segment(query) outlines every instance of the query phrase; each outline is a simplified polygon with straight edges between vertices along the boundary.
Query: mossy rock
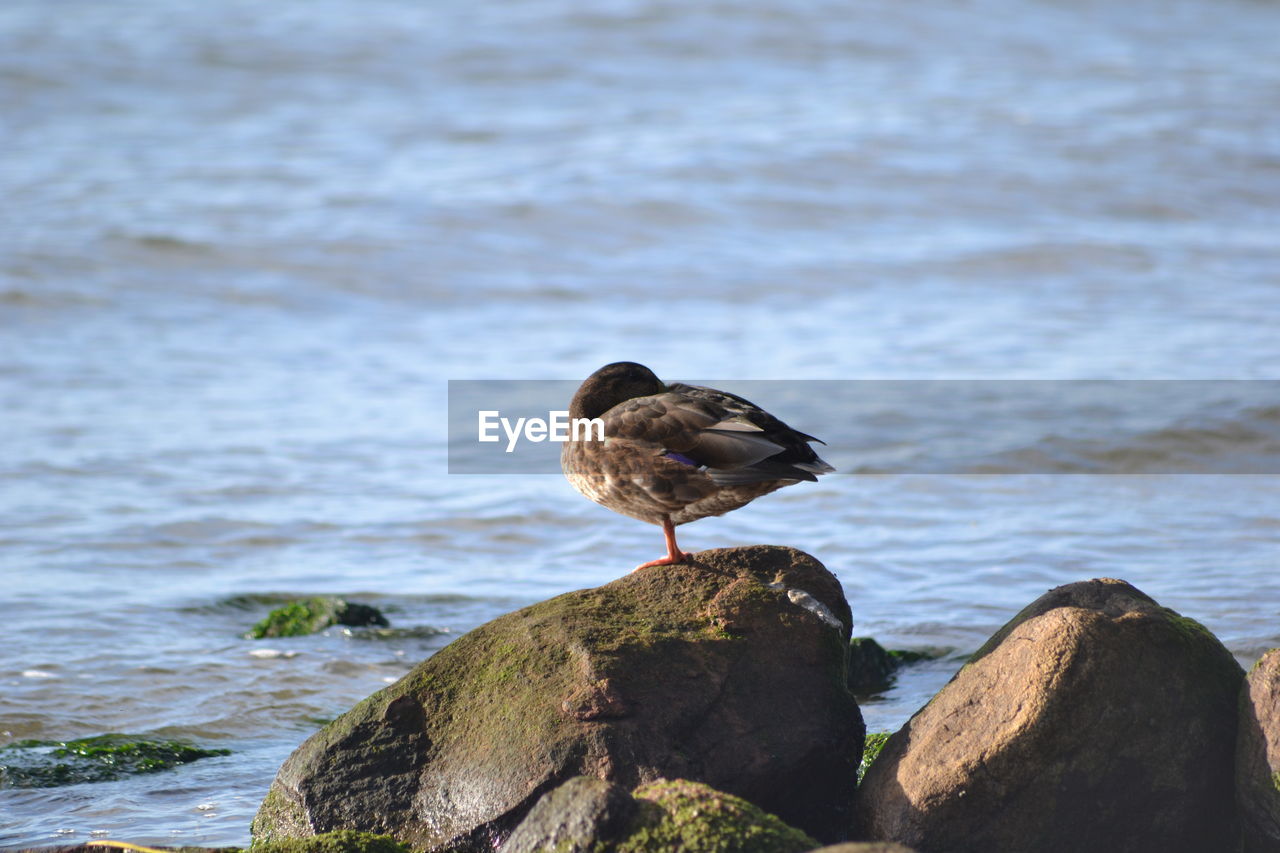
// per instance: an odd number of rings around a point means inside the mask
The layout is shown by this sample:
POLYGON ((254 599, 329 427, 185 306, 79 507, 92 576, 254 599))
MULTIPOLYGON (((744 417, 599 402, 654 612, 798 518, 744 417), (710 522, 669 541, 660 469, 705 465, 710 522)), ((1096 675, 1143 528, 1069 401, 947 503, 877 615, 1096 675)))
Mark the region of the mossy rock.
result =
POLYGON ((356 627, 371 626, 388 627, 389 623, 378 609, 368 605, 353 603, 337 597, 313 597, 292 601, 272 611, 245 635, 251 639, 301 636, 315 633, 337 624, 356 627))
POLYGON ((527 817, 500 848, 500 853, 662 853, 673 850, 694 853, 794 853, 811 850, 818 842, 747 801, 699 783, 683 780, 651 782, 630 792, 620 786, 592 777, 575 777, 542 797, 527 817))
POLYGON ((248 853, 412 853, 412 849, 390 836, 352 830, 339 830, 303 838, 288 838, 255 842, 249 849, 248 853))
POLYGON ((945 653, 938 651, 887 650, 871 637, 855 637, 850 640, 848 662, 848 687, 856 695, 870 694, 886 690, 893 686, 898 671, 906 665, 920 661, 936 659, 945 653))
POLYGON ((874 841, 870 842, 845 842, 819 848, 810 853, 917 853, 913 849, 894 842, 882 841, 874 841))
POLYGON ((121 734, 108 734, 99 736, 63 742, 36 740, 17 741, 0 748, 0 787, 31 788, 58 787, 89 782, 113 781, 124 776, 157 772, 205 758, 231 754, 227 749, 207 749, 176 741, 154 741, 121 734))
POLYGON ((692 778, 746 799, 819 838, 838 838, 848 819, 865 732, 859 710, 845 686, 844 659, 848 633, 792 600, 802 591, 823 604, 845 627, 852 621, 838 580, 814 559, 794 549, 760 546, 702 552, 677 565, 645 569, 598 588, 568 593, 499 618, 457 639, 396 683, 365 700, 304 743, 282 766, 252 825, 255 838, 306 836, 343 827, 390 834, 420 850, 488 851, 521 821, 542 795, 579 774, 606 778, 629 789, 657 778, 692 778))
POLYGON ((801 853, 819 847, 819 842, 745 800, 716 790, 706 785, 685 780, 652 782, 635 790, 634 796, 642 804, 626 836, 613 849, 620 853, 664 853, 669 850, 687 853, 801 853))

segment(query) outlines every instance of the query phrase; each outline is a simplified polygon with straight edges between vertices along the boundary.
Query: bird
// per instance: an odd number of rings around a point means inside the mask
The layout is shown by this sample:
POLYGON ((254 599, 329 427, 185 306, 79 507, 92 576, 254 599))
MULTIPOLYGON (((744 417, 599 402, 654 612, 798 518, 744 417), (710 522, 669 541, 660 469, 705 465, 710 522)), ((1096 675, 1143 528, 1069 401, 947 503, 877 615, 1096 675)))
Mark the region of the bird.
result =
POLYGON ((635 362, 614 362, 592 373, 575 392, 568 410, 569 419, 601 419, 604 439, 591 430, 575 431, 561 447, 561 465, 566 478, 584 496, 621 514, 663 527, 667 554, 637 566, 636 570, 679 563, 690 556, 678 548, 675 526, 732 511, 767 493, 836 470, 818 456, 809 443, 824 441, 796 430, 744 398, 725 391, 681 383, 664 383, 648 368, 635 362))

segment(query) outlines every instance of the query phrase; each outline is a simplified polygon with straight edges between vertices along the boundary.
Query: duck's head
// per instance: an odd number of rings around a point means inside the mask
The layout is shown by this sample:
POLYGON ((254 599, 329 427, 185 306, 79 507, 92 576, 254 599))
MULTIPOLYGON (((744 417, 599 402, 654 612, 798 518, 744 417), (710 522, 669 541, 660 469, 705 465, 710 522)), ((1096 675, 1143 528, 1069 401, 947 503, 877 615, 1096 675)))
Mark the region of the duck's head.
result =
POLYGON ((634 398, 662 393, 666 388, 653 372, 643 365, 631 362, 615 362, 607 365, 597 370, 586 379, 575 394, 570 404, 569 414, 571 418, 596 418, 623 401, 634 398))

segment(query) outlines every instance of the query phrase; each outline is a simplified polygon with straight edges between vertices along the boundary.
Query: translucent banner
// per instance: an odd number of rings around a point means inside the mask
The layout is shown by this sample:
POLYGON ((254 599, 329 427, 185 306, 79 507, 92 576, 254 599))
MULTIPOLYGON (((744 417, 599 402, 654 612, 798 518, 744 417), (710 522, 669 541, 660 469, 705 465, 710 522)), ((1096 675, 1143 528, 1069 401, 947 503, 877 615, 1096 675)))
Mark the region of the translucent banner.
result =
MULTIPOLYGON (((820 455, 845 474, 1280 474, 1280 380, 710 380, 690 381, 743 396, 800 431, 824 440, 820 455)), ((560 447, 574 429, 598 431, 598 425, 570 421, 569 402, 580 383, 572 380, 455 380, 449 382, 449 472, 459 474, 560 474, 560 447)))

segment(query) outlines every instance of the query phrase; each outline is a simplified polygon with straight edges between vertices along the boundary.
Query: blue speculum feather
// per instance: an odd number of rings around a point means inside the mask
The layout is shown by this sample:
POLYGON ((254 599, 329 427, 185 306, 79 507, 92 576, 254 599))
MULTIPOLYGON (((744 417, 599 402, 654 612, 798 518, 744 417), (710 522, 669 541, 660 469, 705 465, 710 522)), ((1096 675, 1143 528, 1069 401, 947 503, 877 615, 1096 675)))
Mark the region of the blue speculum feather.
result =
POLYGON ((667 451, 663 454, 668 458, 692 467, 701 467, 699 463, 684 455, 673 451, 667 451))

